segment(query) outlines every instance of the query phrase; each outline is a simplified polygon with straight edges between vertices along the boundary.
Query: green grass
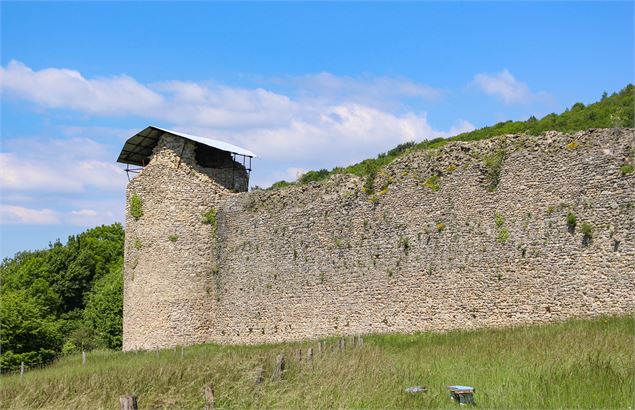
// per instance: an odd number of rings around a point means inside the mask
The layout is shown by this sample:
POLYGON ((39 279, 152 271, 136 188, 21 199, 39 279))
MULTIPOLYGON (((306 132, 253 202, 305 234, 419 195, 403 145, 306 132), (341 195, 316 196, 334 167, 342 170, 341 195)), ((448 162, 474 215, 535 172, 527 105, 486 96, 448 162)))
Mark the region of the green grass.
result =
POLYGON ((255 346, 234 346, 202 345, 186 348, 182 358, 180 349, 141 353, 103 352, 88 353, 86 366, 81 366, 81 355, 66 357, 45 369, 28 371, 22 379, 18 375, 1 377, 0 402, 3 408, 118 408, 118 396, 130 393, 137 395, 140 408, 204 408, 203 388, 213 382, 216 395, 216 407, 224 408, 459 408, 448 398, 445 385, 464 384, 476 387, 475 399, 479 408, 626 408, 633 405, 633 344, 634 322, 632 317, 606 317, 593 320, 572 320, 553 324, 505 329, 433 333, 376 335, 364 337, 364 347, 348 347, 345 352, 331 352, 337 340, 328 339, 328 353, 317 354, 317 342, 310 343, 255 346), (294 348, 313 346, 316 354, 312 367, 303 362, 297 363, 293 358, 294 348), (286 352, 287 368, 282 381, 270 381, 277 353, 286 352), (423 384, 429 391, 419 395, 406 394, 404 388, 423 384), (258 366, 264 367, 265 382, 259 385, 254 384, 258 366))

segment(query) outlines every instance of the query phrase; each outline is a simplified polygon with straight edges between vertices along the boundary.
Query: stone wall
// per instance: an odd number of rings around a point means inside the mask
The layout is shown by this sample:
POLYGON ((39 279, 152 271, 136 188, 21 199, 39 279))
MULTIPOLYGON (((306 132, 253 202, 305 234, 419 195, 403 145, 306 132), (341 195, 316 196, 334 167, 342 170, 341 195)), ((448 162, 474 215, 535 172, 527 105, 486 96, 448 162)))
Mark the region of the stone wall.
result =
MULTIPOLYGON (((148 237, 148 242, 163 242, 139 253, 154 262, 152 276, 165 276, 169 286, 176 287, 195 308, 189 311, 174 307, 168 298, 160 309, 144 294, 126 295, 126 316, 133 315, 138 321, 167 318, 153 326, 156 342, 145 338, 129 344, 137 330, 124 328, 124 349, 154 347, 205 341, 228 343, 255 343, 294 340, 340 334, 428 331, 512 325, 635 311, 635 173, 625 174, 619 168, 635 159, 635 132, 630 130, 595 130, 569 135, 550 133, 540 136, 507 136, 471 143, 453 142, 438 150, 416 152, 397 159, 376 177, 372 193, 363 189, 370 186, 363 178, 342 174, 323 182, 283 189, 221 195, 216 186, 187 199, 182 211, 194 216, 210 205, 218 208, 215 235, 192 219, 185 225, 194 234, 180 250, 162 240, 167 231, 148 237), (175 330, 192 336, 174 339, 175 330), (576 225, 568 223, 568 214, 575 215, 576 225)), ((144 231, 127 229, 126 292, 130 292, 130 235, 148 235, 162 225, 156 215, 144 231)), ((143 196, 157 195, 147 183, 143 196)), ((172 170, 155 168, 166 179, 172 170)), ((180 221, 171 229, 184 229, 180 221)), ((136 191, 134 179, 128 191, 136 191)))

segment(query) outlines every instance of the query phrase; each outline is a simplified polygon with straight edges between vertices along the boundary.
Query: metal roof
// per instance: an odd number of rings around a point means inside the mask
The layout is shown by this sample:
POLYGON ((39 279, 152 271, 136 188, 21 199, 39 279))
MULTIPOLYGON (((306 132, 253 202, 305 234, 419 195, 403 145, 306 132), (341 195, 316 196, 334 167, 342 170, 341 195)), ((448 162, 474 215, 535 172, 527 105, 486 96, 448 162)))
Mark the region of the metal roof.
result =
POLYGON ((166 133, 200 143, 224 151, 249 157, 256 157, 256 155, 250 151, 226 142, 216 140, 187 134, 154 126, 149 126, 127 140, 117 160, 117 162, 143 166, 147 164, 154 148, 158 143, 161 136, 166 133))

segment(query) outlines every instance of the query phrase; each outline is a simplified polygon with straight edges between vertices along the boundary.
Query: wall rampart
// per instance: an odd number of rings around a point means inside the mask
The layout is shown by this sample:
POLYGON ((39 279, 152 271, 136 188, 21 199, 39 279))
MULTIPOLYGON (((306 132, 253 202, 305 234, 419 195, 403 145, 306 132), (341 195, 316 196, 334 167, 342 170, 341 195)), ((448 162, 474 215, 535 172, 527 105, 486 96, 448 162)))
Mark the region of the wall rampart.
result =
POLYGON ((322 182, 281 189, 235 194, 175 177, 173 168, 155 166, 156 178, 146 168, 145 183, 132 182, 128 192, 137 192, 146 199, 171 197, 170 201, 155 205, 146 222, 135 221, 133 230, 127 227, 124 349, 213 341, 223 343, 254 343, 286 341, 345 334, 428 331, 506 326, 635 311, 635 173, 622 172, 625 164, 634 164, 635 134, 632 129, 608 130, 602 128, 568 135, 552 132, 537 137, 516 135, 475 142, 453 142, 437 150, 414 152, 396 160, 376 176, 372 192, 366 179, 351 175, 338 175, 322 182), (162 284, 132 284, 130 267, 136 253, 129 246, 133 236, 147 237, 148 247, 138 252, 144 271, 134 273, 136 282, 146 274, 162 284), (195 219, 209 206, 217 207, 215 232, 195 219), (181 245, 166 243, 164 237, 174 230, 188 229, 187 240, 181 245), (152 299, 149 288, 168 294, 178 287, 179 298, 152 299), (175 220, 164 217, 176 205, 188 217, 175 220), (136 328, 144 321, 157 321, 142 338, 136 328), (166 185, 182 183, 176 191, 166 185))

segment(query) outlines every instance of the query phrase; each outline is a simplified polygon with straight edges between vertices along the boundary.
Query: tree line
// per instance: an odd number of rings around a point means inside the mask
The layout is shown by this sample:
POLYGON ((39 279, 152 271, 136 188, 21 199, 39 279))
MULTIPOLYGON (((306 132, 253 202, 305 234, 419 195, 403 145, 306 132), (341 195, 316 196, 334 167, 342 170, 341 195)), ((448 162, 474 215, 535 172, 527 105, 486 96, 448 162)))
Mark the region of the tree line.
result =
POLYGON ((90 229, 78 235, 69 237, 67 243, 63 244, 58 240, 44 250, 19 252, 13 258, 5 258, 0 265, 0 367, 2 371, 13 370, 19 367, 21 362, 32 366, 47 363, 59 355, 97 348, 119 349, 122 343, 123 279, 122 275, 124 232, 122 224, 117 223, 90 229))

